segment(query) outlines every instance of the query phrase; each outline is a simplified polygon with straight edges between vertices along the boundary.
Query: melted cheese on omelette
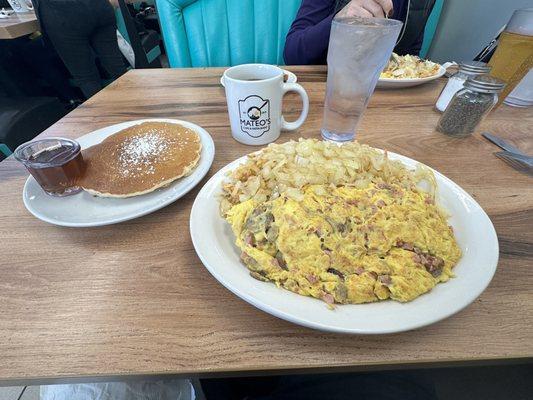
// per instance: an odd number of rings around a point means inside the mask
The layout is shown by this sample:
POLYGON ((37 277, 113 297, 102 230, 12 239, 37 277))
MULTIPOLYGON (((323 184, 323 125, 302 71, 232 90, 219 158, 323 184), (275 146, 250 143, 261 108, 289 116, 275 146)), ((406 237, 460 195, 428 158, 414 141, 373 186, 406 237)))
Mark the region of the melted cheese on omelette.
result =
POLYGON ((236 244, 242 251, 242 259, 256 279, 273 282, 279 286, 300 294, 321 299, 330 304, 364 303, 390 299, 405 303, 429 291, 437 284, 453 277, 452 269, 462 256, 445 216, 426 193, 413 186, 408 188, 386 183, 369 183, 367 187, 314 185, 307 185, 299 202, 285 195, 262 203, 250 199, 233 206, 225 216, 236 236, 236 244))

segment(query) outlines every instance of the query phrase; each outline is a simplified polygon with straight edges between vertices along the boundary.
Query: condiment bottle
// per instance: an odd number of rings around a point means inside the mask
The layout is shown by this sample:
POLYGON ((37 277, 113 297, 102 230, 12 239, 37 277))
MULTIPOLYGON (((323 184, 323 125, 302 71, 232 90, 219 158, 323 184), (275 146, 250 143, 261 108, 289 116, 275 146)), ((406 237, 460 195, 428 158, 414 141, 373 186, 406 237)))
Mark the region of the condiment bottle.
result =
POLYGON ((478 125, 498 101, 498 93, 505 87, 505 82, 489 75, 480 75, 474 77, 468 78, 464 84, 464 88, 455 94, 448 106, 442 115, 437 125, 437 130, 443 133, 453 136, 465 136, 473 132, 478 125))
POLYGON ((455 93, 462 89, 467 78, 489 73, 491 68, 487 63, 476 61, 464 61, 459 64, 459 70, 449 78, 437 101, 436 106, 437 110, 442 112, 445 110, 455 93))

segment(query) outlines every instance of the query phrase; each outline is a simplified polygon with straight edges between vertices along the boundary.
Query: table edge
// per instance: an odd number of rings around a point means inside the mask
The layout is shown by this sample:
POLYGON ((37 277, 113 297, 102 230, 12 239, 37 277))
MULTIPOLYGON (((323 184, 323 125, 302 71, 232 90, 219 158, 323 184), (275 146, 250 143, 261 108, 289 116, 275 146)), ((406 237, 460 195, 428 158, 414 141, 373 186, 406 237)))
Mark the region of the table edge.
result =
POLYGON ((186 371, 181 373, 163 372, 157 372, 145 374, 108 374, 79 376, 73 375, 58 375, 54 377, 8 378, 0 378, 0 387, 7 386, 29 386, 59 384, 90 383, 137 380, 186 379, 226 378, 264 376, 310 374, 333 373, 369 372, 422 369, 429 368, 435 369, 439 368, 519 365, 533 363, 533 355, 527 356, 499 357, 471 359, 467 360, 453 359, 438 361, 430 361, 426 360, 406 362, 402 361, 394 362, 372 362, 360 364, 331 366, 322 367, 318 366, 302 367, 285 367, 274 369, 248 368, 244 370, 235 370, 223 369, 207 371, 186 371))

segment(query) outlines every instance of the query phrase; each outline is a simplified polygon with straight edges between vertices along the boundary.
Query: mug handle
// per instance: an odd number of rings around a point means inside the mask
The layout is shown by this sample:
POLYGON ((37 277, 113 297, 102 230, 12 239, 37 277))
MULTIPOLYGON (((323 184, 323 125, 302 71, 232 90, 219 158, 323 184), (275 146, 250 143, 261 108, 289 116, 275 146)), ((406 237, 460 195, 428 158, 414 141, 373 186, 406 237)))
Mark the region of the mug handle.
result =
POLYGON ((304 88, 300 85, 296 83, 283 83, 282 88, 282 95, 292 91, 298 93, 302 99, 303 108, 301 113, 297 120, 293 122, 287 122, 282 115, 281 120, 281 128, 285 130, 294 130, 299 128, 304 122, 307 117, 309 109, 309 101, 308 96, 304 88))

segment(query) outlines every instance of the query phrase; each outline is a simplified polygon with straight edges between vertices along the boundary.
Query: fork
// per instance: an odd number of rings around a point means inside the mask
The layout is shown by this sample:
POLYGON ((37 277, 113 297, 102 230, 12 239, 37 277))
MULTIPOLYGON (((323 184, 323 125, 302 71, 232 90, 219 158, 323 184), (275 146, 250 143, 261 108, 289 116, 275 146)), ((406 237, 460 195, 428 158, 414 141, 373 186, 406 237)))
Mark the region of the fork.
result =
POLYGON ((528 155, 521 151, 517 148, 513 146, 501 138, 488 132, 483 132, 482 135, 485 138, 502 149, 512 153, 522 155, 528 157, 528 155))
POLYGON ((494 155, 503 160, 511 166, 520 172, 533 176, 533 157, 529 156, 522 155, 505 151, 495 152, 494 155))

